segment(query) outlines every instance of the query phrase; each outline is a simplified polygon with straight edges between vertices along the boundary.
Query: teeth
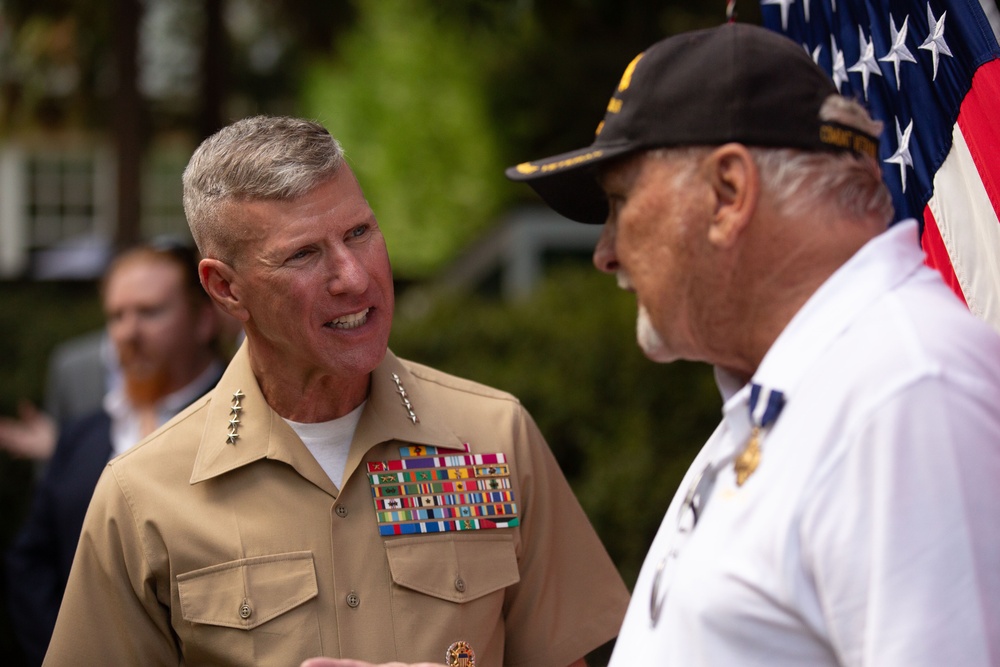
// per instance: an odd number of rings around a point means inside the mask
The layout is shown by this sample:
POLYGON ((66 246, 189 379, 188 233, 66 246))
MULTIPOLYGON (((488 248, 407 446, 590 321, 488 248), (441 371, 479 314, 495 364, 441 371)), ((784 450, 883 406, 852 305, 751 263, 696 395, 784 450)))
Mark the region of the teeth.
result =
POLYGON ((340 329, 351 329, 360 326, 366 322, 367 316, 369 309, 366 309, 357 313, 340 317, 328 323, 328 326, 340 329))

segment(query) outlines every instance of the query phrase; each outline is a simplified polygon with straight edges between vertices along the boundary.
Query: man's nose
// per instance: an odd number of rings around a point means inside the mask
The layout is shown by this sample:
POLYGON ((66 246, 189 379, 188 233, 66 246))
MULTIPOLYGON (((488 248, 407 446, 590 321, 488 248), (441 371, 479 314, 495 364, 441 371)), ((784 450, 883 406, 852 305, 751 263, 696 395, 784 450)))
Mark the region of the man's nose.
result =
POLYGON ((615 237, 613 225, 610 223, 605 223, 600 237, 595 247, 593 254, 593 263, 597 269, 605 273, 613 274, 618 271, 619 265, 615 252, 615 237))
POLYGON ((124 313, 115 317, 108 325, 109 334, 113 341, 127 341, 136 338, 139 328, 138 317, 133 313, 124 313))
POLYGON ((351 293, 356 294, 363 293, 367 288, 369 280, 368 272, 364 260, 351 250, 346 248, 331 254, 330 261, 328 287, 331 294, 351 293))

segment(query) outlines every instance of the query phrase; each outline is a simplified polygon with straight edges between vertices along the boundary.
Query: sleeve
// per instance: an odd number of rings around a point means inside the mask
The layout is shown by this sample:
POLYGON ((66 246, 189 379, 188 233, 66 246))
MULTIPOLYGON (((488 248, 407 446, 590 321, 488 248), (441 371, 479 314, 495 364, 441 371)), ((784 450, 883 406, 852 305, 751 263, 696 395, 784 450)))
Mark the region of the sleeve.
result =
POLYGON ((808 546, 805 564, 813 580, 839 664, 868 667, 963 665, 1000 665, 1000 531, 996 513, 1000 505, 1000 419, 996 387, 977 387, 926 377, 889 398, 852 432, 841 455, 812 493, 802 519, 803 543, 808 546))
POLYGON ((577 500, 535 423, 523 408, 519 407, 513 427, 514 448, 521 495, 520 549, 518 555, 520 582, 508 591, 505 610, 507 644, 505 664, 509 666, 565 667, 617 636, 628 602, 628 592, 618 572, 577 500))
POLYGON ((102 475, 89 507, 67 586, 44 665, 132 665, 145 664, 160 665, 179 664, 181 660, 171 625, 168 606, 170 590, 159 591, 157 576, 151 567, 132 511, 115 475, 116 467, 108 466, 102 475))
POLYGON ((9 550, 6 561, 8 608, 14 632, 28 662, 34 665, 40 664, 52 633, 60 602, 62 584, 59 580, 57 532, 55 527, 49 490, 51 468, 36 491, 29 514, 9 550))

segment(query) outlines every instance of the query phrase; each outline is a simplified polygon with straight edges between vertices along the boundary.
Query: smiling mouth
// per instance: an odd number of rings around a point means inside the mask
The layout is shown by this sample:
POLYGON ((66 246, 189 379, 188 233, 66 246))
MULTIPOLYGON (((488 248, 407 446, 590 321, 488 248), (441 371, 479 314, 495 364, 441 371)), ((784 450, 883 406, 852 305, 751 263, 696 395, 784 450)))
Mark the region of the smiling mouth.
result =
POLYGON ((362 311, 352 314, 343 316, 326 323, 324 326, 337 329, 352 329, 362 326, 367 320, 367 316, 370 309, 367 308, 362 311))

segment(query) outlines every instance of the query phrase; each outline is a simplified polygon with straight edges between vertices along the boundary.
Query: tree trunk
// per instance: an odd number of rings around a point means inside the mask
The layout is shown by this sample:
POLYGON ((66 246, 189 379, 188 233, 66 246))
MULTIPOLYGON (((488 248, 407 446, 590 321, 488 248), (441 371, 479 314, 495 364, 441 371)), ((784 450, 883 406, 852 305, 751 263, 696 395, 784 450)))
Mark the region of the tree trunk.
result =
POLYGON ((141 207, 144 110, 138 87, 138 40, 141 11, 140 0, 116 0, 116 18, 114 22, 117 83, 113 116, 117 163, 117 191, 115 248, 121 249, 141 240, 141 207))

